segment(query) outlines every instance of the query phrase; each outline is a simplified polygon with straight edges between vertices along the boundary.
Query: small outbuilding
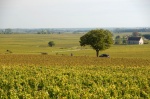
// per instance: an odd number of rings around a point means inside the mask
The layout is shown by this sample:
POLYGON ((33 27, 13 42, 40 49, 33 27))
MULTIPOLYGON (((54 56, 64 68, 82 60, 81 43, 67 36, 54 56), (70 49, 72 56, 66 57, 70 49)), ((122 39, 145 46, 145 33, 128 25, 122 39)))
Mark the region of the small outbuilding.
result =
POLYGON ((128 40, 128 44, 137 44, 141 45, 144 44, 144 41, 142 37, 129 37, 128 40))

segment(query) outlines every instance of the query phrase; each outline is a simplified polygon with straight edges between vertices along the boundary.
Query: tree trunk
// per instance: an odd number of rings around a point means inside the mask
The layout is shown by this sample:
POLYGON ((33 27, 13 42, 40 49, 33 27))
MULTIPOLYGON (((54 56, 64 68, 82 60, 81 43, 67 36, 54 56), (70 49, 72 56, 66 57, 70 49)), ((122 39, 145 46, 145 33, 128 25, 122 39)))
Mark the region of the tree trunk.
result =
POLYGON ((96 56, 99 57, 99 50, 96 50, 96 56))

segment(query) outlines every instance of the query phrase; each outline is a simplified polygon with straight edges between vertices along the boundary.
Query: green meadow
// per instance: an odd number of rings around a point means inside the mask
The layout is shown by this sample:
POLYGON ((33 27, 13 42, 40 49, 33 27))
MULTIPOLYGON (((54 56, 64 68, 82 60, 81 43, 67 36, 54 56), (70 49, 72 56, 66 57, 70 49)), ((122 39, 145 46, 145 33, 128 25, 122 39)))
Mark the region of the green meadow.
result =
MULTIPOLYGON (((88 46, 82 47, 81 47, 79 43, 80 37, 84 34, 68 34, 70 33, 66 34, 6 34, 0 34, 0 54, 10 54, 6 51, 9 50, 12 52, 11 54, 37 54, 46 53, 50 55, 70 55, 70 53, 73 53, 74 56, 96 56, 95 50, 94 50, 88 46), (49 47, 48 44, 49 41, 54 41, 55 45, 54 47, 49 47)), ((110 54, 111 57, 120 57, 125 58, 123 57, 130 58, 150 58, 150 44, 147 44, 143 45, 112 45, 112 47, 111 48, 104 51, 101 51, 100 54, 105 53, 110 54)))

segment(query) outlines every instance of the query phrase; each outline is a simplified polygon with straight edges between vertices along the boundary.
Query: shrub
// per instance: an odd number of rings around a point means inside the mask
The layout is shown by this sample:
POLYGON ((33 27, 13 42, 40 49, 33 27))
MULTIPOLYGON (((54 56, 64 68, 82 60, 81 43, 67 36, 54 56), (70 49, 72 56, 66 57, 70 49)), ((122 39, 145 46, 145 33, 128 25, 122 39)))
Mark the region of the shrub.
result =
POLYGON ((51 41, 47 44, 51 47, 52 47, 56 44, 52 41, 51 41))

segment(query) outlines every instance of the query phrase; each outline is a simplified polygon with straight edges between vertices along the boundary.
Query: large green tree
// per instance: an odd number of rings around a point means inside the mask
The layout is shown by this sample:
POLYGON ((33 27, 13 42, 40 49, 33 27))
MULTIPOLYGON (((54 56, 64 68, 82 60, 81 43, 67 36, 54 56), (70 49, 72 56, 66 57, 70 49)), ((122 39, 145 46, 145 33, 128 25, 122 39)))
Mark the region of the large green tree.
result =
POLYGON ((95 51, 96 49, 96 54, 97 58, 99 55, 99 51, 104 50, 109 48, 113 42, 112 35, 112 34, 109 30, 99 29, 95 29, 97 30, 92 30, 87 33, 81 37, 80 36, 80 41, 79 41, 81 46, 90 45, 95 51))

